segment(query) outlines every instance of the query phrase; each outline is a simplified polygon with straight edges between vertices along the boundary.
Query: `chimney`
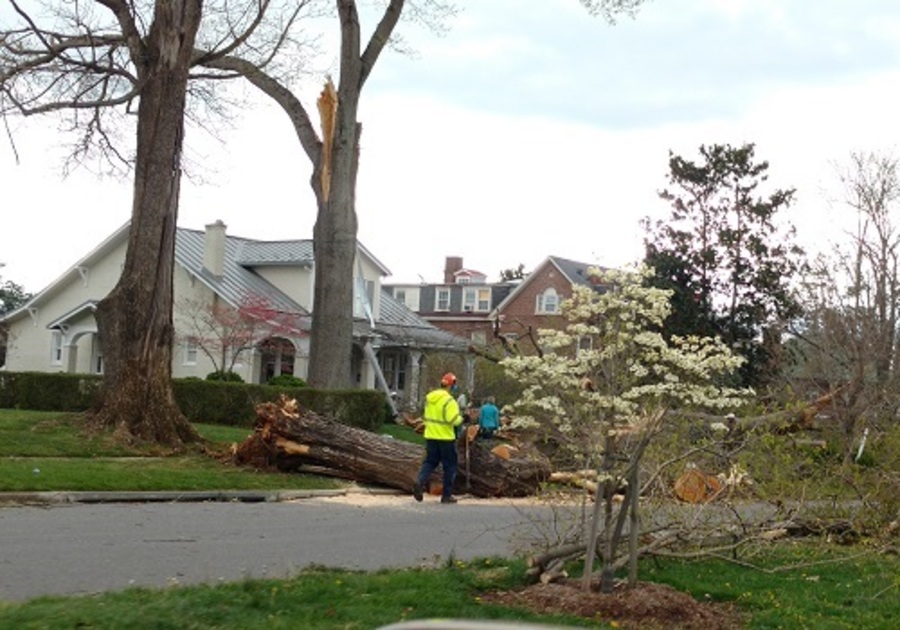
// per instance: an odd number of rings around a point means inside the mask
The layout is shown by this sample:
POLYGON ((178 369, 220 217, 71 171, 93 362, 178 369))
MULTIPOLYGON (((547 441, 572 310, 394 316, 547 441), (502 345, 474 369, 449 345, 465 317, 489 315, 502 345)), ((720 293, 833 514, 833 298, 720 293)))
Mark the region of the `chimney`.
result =
POLYGON ((217 220, 216 222, 205 226, 205 231, 203 255, 203 266, 214 275, 218 277, 222 277, 224 270, 225 242, 226 232, 226 226, 221 220, 217 220))
POLYGON ((455 283, 455 279, 454 274, 463 268, 463 261, 462 257, 452 256, 447 256, 445 260, 444 281, 445 284, 451 284, 455 283))

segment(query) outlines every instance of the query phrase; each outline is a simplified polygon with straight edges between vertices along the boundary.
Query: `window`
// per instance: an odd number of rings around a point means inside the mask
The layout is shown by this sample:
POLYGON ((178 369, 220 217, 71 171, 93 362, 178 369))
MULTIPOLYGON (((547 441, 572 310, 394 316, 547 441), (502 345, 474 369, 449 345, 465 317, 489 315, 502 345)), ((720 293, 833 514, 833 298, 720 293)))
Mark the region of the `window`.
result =
POLYGON ((51 365, 62 365, 63 345, 63 338, 62 333, 58 330, 53 330, 51 340, 51 365))
POLYGON ((455 280, 457 284, 466 284, 470 283, 470 277, 468 276, 457 276, 455 280))
POLYGON ((394 296, 396 300, 406 305, 406 289, 394 289, 394 296))
POLYGON ((102 355, 98 352, 94 359, 94 364, 93 366, 95 374, 103 374, 103 359, 102 355))
POLYGON ((471 332, 471 339, 475 344, 482 345, 487 345, 487 336, 486 331, 482 330, 477 330, 471 332))
POLYGON ((588 335, 583 336, 579 336, 577 344, 577 348, 576 353, 579 354, 582 352, 587 352, 593 350, 593 337, 588 335))
POLYGON ((559 313, 559 298, 555 290, 551 287, 546 289, 545 291, 537 295, 536 300, 536 314, 555 314, 559 313))
POLYGON ((436 304, 435 311, 449 311, 450 307, 450 288, 438 288, 436 291, 436 304))
POLYGON ((189 339, 184 342, 184 350, 183 365, 197 365, 197 356, 198 348, 195 340, 189 339))
POLYGON ((486 312, 490 310, 490 289, 486 288, 482 288, 466 287, 463 293, 463 310, 467 312, 486 312))
POLYGON ((354 309, 353 313, 354 317, 373 317, 375 283, 370 280, 366 280, 361 277, 357 277, 354 286, 354 309))

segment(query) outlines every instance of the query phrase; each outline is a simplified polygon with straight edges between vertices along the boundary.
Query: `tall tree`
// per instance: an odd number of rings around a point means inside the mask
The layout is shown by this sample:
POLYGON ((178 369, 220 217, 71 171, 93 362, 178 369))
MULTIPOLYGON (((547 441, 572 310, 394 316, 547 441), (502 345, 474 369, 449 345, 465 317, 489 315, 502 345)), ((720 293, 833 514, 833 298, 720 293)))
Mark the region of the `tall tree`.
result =
POLYGON ((777 189, 765 196, 758 190, 768 177, 768 162, 755 162, 755 145, 747 143, 739 148, 726 145, 700 146, 700 161, 693 161, 670 153, 668 180, 673 187, 658 194, 673 206, 669 219, 652 222, 645 217, 645 263, 656 270, 652 285, 673 290, 673 313, 664 326, 668 335, 698 334, 719 336, 746 360, 741 372, 743 384, 757 386, 773 378, 772 361, 776 354, 780 332, 789 320, 799 315, 799 305, 789 282, 804 266, 804 252, 794 241, 795 229, 776 220, 776 214, 790 206, 794 193, 792 189, 777 189))
MULTIPOLYGON (((195 49, 204 4, 203 0, 157 0, 151 4, 117 0, 46 5, 44 10, 25 11, 17 1, 10 0, 19 23, 0 33, 0 115, 31 115, 67 110, 71 127, 81 135, 74 156, 83 159, 94 146, 109 159, 131 163, 114 141, 108 118, 132 111, 137 100, 136 139, 133 162, 134 191, 127 251, 120 279, 110 294, 100 302, 95 313, 104 360, 104 387, 96 418, 103 425, 114 426, 123 438, 151 441, 175 447, 199 437, 176 406, 171 383, 173 328, 172 312, 175 229, 177 224, 188 79, 191 67, 201 60, 195 49)), ((220 35, 209 34, 217 45, 206 52, 205 57, 231 52, 250 40, 270 3, 249 1, 243 7, 221 4, 213 10, 220 35)))
POLYGON ((900 232, 897 215, 900 198, 900 162, 891 155, 868 152, 852 154, 839 173, 844 195, 843 205, 852 212, 852 225, 846 241, 836 242, 830 254, 817 260, 806 282, 806 315, 792 331, 798 340, 795 388, 802 391, 810 386, 840 393, 834 397, 832 412, 842 428, 844 461, 849 463, 863 423, 876 427, 895 422, 900 404, 900 371, 897 366, 900 355, 900 232))
MULTIPOLYGON (((457 10, 451 3, 440 0, 422 0, 408 3, 404 0, 386 0, 384 9, 364 48, 357 0, 335 0, 340 31, 340 58, 339 83, 335 93, 329 81, 318 102, 324 128, 320 137, 305 107, 290 87, 290 77, 280 76, 261 65, 235 55, 209 59, 205 64, 211 68, 241 74, 284 109, 313 168, 310 184, 317 200, 317 215, 314 228, 315 274, 314 303, 310 344, 309 381, 313 387, 340 388, 351 386, 354 262, 357 245, 357 217, 355 207, 355 193, 362 125, 357 121, 357 112, 363 87, 403 15, 431 26, 439 25, 457 10)), ((612 22, 619 14, 632 14, 644 0, 579 0, 590 12, 612 22)))

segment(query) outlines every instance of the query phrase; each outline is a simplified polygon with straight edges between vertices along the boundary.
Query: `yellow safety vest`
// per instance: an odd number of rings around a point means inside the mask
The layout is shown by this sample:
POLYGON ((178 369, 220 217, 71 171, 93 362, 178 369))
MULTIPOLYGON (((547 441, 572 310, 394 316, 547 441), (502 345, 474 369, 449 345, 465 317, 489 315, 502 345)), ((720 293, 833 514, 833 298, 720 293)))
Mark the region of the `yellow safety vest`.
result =
POLYGON ((424 438, 438 440, 455 440, 456 437, 454 427, 459 426, 463 420, 460 414, 459 406, 449 392, 442 388, 431 391, 427 394, 423 417, 425 424, 424 438))

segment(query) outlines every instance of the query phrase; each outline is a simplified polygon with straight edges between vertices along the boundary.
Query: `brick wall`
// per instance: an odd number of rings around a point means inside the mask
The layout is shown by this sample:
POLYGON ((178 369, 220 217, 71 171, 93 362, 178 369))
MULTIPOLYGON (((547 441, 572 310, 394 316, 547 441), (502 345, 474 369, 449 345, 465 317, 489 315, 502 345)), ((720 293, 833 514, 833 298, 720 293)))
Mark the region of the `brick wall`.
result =
MULTIPOLYGON (((502 311, 503 320, 501 326, 501 332, 517 334, 521 340, 528 330, 529 326, 535 331, 542 328, 560 329, 565 327, 566 321, 561 315, 542 315, 536 314, 536 308, 537 296, 551 286, 556 292, 560 303, 572 296, 572 289, 571 284, 555 265, 549 261, 545 261, 543 265, 530 275, 527 282, 502 311)), ((520 345, 523 351, 529 351, 528 344, 520 345)))

